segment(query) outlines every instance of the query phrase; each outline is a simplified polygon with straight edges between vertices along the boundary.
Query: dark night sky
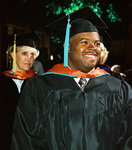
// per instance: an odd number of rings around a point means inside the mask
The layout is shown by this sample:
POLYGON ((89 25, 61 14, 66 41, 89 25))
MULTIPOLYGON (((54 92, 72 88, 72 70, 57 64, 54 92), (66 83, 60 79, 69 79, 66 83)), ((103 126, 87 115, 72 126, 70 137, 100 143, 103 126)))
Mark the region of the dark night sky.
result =
MULTIPOLYGON (((5 0, 0 2, 1 3, 0 7, 1 5, 2 16, 6 16, 7 17, 11 20, 16 20, 22 24, 24 25, 27 24, 31 24, 31 27, 34 28, 38 28, 42 29, 45 24, 50 22, 58 16, 53 16, 52 13, 47 17, 46 15, 47 11, 46 6, 51 0, 47 1, 43 0, 26 0, 26 3, 24 3, 24 0, 5 0)), ((126 25, 128 21, 131 16, 131 9, 128 8, 129 1, 127 0, 101 0, 100 5, 102 8, 102 10, 105 10, 108 6, 110 2, 112 3, 114 8, 116 12, 121 18, 123 22, 123 25, 126 25)), ((102 15, 102 19, 108 24, 109 27, 109 22, 107 19, 107 13, 104 13, 103 17, 102 15)), ((60 4, 62 5, 63 0, 57 0, 56 3, 56 4, 60 4)), ((65 0, 64 3, 66 2, 65 0)), ((68 4, 68 1, 67 2, 68 4)))

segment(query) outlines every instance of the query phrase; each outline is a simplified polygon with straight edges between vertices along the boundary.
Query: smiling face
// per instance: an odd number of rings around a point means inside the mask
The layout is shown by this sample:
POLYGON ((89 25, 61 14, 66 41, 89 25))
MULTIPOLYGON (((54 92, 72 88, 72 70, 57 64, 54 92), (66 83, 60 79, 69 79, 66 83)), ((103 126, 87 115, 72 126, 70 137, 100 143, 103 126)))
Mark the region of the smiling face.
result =
MULTIPOLYGON (((35 55, 36 53, 34 48, 27 46, 22 46, 17 49, 16 58, 16 71, 23 71, 21 72, 25 71, 29 71, 33 64, 35 55)), ((13 53, 11 53, 12 58, 13 57, 13 53)))
POLYGON ((101 42, 100 41, 99 34, 96 32, 86 32, 82 33, 79 33, 70 38, 69 52, 68 59, 68 64, 70 68, 75 70, 79 70, 86 73, 90 71, 97 65, 100 63, 101 55, 101 50, 100 46, 101 42))

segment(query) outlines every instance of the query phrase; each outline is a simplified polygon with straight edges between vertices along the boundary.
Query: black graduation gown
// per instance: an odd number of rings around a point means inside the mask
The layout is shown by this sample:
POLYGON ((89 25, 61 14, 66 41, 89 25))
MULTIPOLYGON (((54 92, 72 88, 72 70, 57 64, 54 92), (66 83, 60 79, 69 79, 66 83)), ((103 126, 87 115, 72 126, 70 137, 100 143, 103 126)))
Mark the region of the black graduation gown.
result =
MULTIPOLYGON (((11 148, 11 142, 12 132, 14 117, 15 112, 18 101, 20 95, 18 91, 18 89, 15 83, 12 79, 11 77, 8 77, 3 74, 0 74, 0 150, 10 150, 11 148)), ((24 86, 25 83, 24 82, 22 86, 24 86)))
POLYGON ((34 77, 28 81, 21 96, 20 100, 17 107, 17 111, 14 124, 13 139, 12 146, 12 150, 131 150, 132 148, 132 92, 130 86, 125 82, 113 77, 108 75, 104 75, 99 77, 91 78, 88 83, 83 93, 76 83, 73 78, 69 76, 51 74, 38 77, 34 77))

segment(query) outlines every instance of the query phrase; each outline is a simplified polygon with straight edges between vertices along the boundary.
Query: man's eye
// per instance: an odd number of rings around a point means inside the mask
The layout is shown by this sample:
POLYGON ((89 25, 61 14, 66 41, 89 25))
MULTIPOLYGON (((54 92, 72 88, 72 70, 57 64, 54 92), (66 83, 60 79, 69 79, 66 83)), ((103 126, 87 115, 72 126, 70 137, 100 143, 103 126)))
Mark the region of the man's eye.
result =
POLYGON ((80 43, 84 44, 88 44, 88 41, 83 41, 80 43))
POLYGON ((96 42, 95 45, 96 46, 100 46, 102 44, 100 42, 96 42))

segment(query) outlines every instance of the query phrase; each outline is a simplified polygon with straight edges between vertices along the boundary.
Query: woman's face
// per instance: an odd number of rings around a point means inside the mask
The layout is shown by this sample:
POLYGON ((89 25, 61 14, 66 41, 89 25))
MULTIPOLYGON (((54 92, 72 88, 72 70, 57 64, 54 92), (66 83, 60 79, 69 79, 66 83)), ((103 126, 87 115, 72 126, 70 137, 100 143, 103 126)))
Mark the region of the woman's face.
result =
MULTIPOLYGON (((32 66, 34 61, 34 57, 36 53, 35 54, 35 49, 31 47, 27 46, 22 46, 18 48, 16 55, 16 71, 20 71, 24 72, 25 71, 29 71, 32 66)), ((13 57, 13 53, 11 53, 12 59, 13 57)))

